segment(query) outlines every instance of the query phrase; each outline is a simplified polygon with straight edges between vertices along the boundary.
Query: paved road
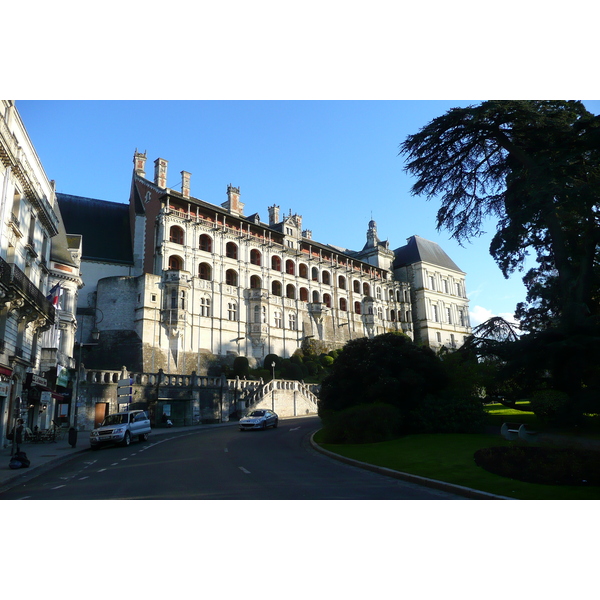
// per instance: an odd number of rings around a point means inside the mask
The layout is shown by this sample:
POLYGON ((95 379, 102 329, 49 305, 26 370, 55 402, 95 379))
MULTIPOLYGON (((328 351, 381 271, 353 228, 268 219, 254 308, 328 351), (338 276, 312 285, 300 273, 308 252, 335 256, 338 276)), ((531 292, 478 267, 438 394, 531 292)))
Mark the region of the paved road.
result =
POLYGON ((223 500, 227 499, 252 500, 320 499, 325 500, 360 499, 463 499, 463 497, 405 482, 338 462, 313 450, 309 443, 310 435, 321 426, 317 417, 281 420, 279 427, 265 431, 239 432, 236 427, 209 429, 171 436, 156 437, 144 443, 135 442, 128 448, 110 447, 94 452, 87 452, 60 466, 0 495, 0 499, 64 500, 69 499, 154 499, 223 500))

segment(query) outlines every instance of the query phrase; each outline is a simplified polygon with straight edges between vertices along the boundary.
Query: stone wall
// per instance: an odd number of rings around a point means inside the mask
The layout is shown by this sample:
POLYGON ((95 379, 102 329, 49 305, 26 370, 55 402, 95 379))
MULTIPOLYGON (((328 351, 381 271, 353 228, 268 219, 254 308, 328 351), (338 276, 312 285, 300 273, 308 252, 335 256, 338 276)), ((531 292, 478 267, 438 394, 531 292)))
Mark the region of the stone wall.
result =
POLYGON ((79 386, 77 413, 77 426, 79 430, 90 430, 97 425, 98 406, 109 415, 124 409, 128 398, 117 397, 118 381, 128 378, 133 379, 130 409, 142 408, 149 411, 154 426, 161 427, 163 414, 172 420, 175 426, 183 426, 214 422, 224 422, 241 416, 248 407, 273 409, 280 417, 300 416, 317 413, 317 398, 314 387, 298 381, 276 380, 267 383, 220 377, 197 376, 194 372, 190 375, 173 375, 162 373, 132 373, 125 370, 82 370, 79 386))

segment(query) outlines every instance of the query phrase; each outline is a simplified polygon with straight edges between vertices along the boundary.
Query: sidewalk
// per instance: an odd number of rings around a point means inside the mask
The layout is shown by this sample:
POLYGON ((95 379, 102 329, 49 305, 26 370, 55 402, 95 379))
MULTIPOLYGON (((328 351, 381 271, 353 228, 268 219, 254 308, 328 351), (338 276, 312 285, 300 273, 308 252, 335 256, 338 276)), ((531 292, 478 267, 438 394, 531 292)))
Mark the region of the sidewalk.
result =
MULTIPOLYGON (((11 446, 0 449, 0 492, 38 475, 84 452, 91 452, 89 440, 90 431, 78 431, 77 442, 74 448, 68 443, 68 432, 65 431, 63 439, 53 442, 25 443, 21 445, 21 451, 25 452, 31 463, 30 467, 13 470, 8 467, 11 457, 11 446)), ((225 423, 209 425, 198 425, 168 428, 164 427, 153 428, 150 436, 150 440, 159 436, 171 436, 213 427, 230 426, 237 425, 237 420, 225 423)))

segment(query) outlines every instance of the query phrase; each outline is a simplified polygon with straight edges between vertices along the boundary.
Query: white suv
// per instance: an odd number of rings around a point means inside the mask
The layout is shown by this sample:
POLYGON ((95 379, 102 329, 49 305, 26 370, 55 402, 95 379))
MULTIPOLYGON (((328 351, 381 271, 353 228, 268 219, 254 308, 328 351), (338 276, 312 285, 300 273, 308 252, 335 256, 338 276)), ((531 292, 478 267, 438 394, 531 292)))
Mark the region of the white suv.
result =
POLYGON ((128 446, 134 437, 138 437, 140 441, 146 441, 151 430, 151 425, 147 412, 140 410, 133 410, 133 411, 118 413, 107 416, 99 427, 91 431, 90 436, 90 443, 93 450, 97 449, 103 444, 120 444, 124 446, 128 446))

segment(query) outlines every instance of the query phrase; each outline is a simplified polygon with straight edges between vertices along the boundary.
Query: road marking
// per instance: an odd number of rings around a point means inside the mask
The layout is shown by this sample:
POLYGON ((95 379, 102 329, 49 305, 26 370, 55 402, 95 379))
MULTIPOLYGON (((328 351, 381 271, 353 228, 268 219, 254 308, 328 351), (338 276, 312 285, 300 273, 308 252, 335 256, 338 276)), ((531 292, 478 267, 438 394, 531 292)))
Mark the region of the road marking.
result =
POLYGON ((225 447, 224 452, 227 453, 228 453, 228 449, 229 448, 225 447))
POLYGON ((295 427, 297 428, 293 428, 289 429, 290 433, 292 431, 298 430, 301 428, 299 427, 295 427))
POLYGON ((79 478, 79 480, 83 480, 89 478, 89 476, 86 476, 79 478))
POLYGON ((23 500, 31 498, 31 496, 24 496, 26 497, 19 498, 19 500, 23 500))
POLYGON ((102 472, 106 470, 106 468, 105 468, 98 470, 98 472, 102 472))
POLYGON ((58 489, 66 486, 64 485, 58 485, 60 486, 56 486, 50 489, 58 489))
POLYGON ((115 466, 119 464, 118 462, 114 462, 116 463, 112 463, 111 466, 115 466))
POLYGON ((129 459, 126 457, 124 458, 122 458, 121 461, 124 461, 129 459))
POLYGON ((250 474, 250 471, 249 471, 243 467, 239 467, 239 469, 243 472, 247 474, 250 474))

